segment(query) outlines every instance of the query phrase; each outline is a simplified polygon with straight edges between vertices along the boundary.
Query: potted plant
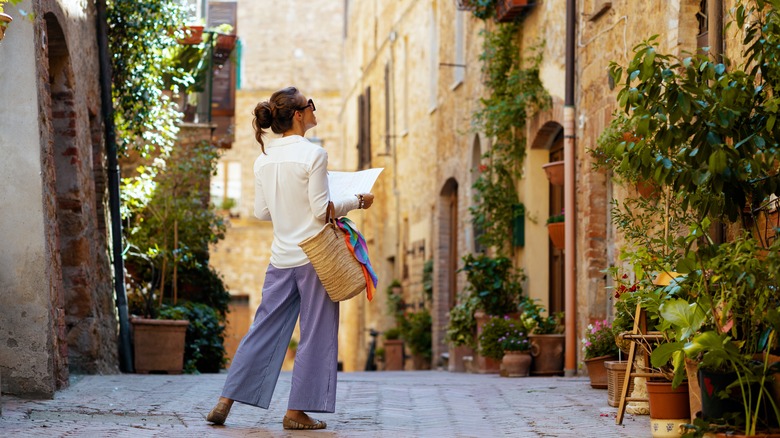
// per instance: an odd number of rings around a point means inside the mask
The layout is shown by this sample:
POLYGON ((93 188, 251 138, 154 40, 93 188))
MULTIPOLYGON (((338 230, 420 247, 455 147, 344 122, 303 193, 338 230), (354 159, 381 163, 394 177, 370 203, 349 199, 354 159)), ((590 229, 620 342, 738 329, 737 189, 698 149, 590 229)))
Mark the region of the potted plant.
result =
POLYGON ((404 370, 404 363, 405 359, 404 350, 404 344, 401 338, 401 330, 396 327, 384 331, 384 335, 385 339, 384 343, 385 359, 385 371, 400 371, 404 370))
POLYGON ((550 216, 546 222, 550 239, 554 247, 561 250, 565 249, 565 216, 563 210, 561 214, 550 216))
POLYGON ((528 337, 531 344, 531 353, 533 360, 531 375, 558 375, 563 373, 565 337, 564 338, 563 312, 545 316, 546 310, 531 299, 526 299, 521 305, 522 312, 520 318, 529 333, 528 337))
MULTIPOLYGON (((458 330, 474 327, 473 335, 478 340, 484 326, 491 317, 517 314, 518 306, 522 299, 522 282, 524 278, 522 270, 514 268, 511 259, 502 256, 492 257, 485 254, 468 254, 463 257, 464 265, 460 271, 466 272, 467 282, 461 302, 463 305, 453 310, 450 329, 455 337, 468 338, 468 334, 458 330), (473 311, 473 326, 468 315, 457 313, 467 309, 473 311)), ((475 362, 479 372, 485 372, 494 373, 499 372, 500 365, 499 361, 480 355, 476 356, 475 362)), ((477 351, 481 350, 477 342, 477 351)), ((468 344, 464 339, 462 345, 468 344)))
POLYGON ((605 367, 605 362, 617 359, 619 352, 615 339, 615 334, 611 324, 606 320, 602 320, 588 325, 586 336, 582 341, 584 354, 584 362, 587 368, 590 381, 591 387, 601 389, 608 389, 607 369, 605 367))
POLYGON ((427 308, 424 307, 420 310, 406 315, 401 326, 401 337, 411 353, 415 370, 430 369, 432 356, 432 318, 427 308))
POLYGON ((530 342, 529 342, 526 329, 520 320, 508 320, 506 333, 498 339, 503 349, 502 367, 503 369, 501 375, 508 377, 524 377, 529 375, 532 362, 532 358, 530 354, 530 342))

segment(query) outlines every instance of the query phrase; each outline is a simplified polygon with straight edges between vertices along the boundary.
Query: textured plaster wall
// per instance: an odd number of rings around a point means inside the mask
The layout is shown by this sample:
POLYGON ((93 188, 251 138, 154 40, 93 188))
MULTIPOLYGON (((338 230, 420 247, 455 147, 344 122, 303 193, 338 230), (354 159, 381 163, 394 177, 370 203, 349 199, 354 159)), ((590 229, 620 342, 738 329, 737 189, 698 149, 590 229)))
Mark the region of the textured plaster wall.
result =
POLYGON ((94 14, 91 2, 48 0, 22 3, 18 7, 35 14, 32 20, 21 17, 15 7, 6 7, 15 19, 0 47, 0 86, 4 91, 3 104, 0 108, 0 150, 5 158, 0 165, 0 176, 4 181, 0 202, 9 207, 0 210, 0 241, 4 242, 0 262, 0 369, 3 391, 22 395, 51 397, 56 389, 67 386, 69 367, 76 372, 116 373, 116 322, 106 241, 104 156, 99 106, 98 66, 94 14), (52 47, 61 63, 50 70, 46 50, 52 47), (47 20, 58 23, 64 32, 48 34, 47 20), (56 78, 54 85, 49 86, 50 74, 56 78))
MULTIPOLYGON (((35 58, 34 24, 19 18, 9 6, 10 15, 17 17, 0 45, 0 88, 4 90, 3 103, 0 107, 0 149, 5 157, 0 162, 0 180, 3 188, 0 192, 0 202, 4 207, 0 216, 0 239, 3 243, 3 249, 0 253, 0 372, 2 376, 3 392, 20 392, 47 395, 53 393, 53 340, 51 306, 49 294, 51 285, 47 269, 49 256, 46 245, 41 178, 41 157, 35 58)), ((20 7, 30 9, 30 2, 23 2, 20 7)))

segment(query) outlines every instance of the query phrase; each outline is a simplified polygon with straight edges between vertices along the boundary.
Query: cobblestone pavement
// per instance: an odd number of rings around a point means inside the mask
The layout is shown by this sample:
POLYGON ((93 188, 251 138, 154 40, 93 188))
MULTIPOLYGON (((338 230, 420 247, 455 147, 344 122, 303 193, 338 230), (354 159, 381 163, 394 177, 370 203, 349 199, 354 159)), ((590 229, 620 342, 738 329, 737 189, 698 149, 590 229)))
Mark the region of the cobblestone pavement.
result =
POLYGON ((621 427, 614 424, 616 409, 607 405, 607 390, 591 389, 587 378, 542 377, 504 378, 494 375, 465 374, 436 371, 380 372, 339 373, 336 414, 312 415, 327 422, 328 428, 322 431, 284 431, 281 424, 289 392, 291 373, 283 372, 269 411, 236 403, 225 426, 213 426, 206 423, 205 416, 216 401, 226 374, 182 375, 142 375, 76 376, 68 388, 58 392, 53 400, 25 400, 7 396, 2 396, 1 437, 196 437, 504 437, 647 437, 651 436, 648 417, 627 415, 621 427))

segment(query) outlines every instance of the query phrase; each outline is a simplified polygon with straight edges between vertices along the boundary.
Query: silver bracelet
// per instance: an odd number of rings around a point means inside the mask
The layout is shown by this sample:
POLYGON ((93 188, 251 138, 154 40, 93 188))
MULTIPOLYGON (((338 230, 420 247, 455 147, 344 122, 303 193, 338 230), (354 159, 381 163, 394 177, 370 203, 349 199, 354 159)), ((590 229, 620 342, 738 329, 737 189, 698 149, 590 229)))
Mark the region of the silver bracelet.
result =
POLYGON ((364 207, 364 200, 362 195, 355 195, 358 197, 359 201, 359 209, 363 209, 364 207))

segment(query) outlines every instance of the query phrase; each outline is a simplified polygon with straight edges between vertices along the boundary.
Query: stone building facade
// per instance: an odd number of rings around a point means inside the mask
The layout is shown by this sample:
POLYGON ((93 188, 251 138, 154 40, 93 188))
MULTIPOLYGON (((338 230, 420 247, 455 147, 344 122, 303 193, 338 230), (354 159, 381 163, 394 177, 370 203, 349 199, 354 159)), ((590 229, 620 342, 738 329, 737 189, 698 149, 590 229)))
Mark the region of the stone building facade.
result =
POLYGON ((4 244, 0 255, 0 374, 3 392, 29 396, 51 397, 55 390, 67 385, 69 373, 118 373, 115 308, 108 251, 106 172, 101 108, 95 7, 93 2, 44 0, 29 1, 5 8, 15 18, 0 46, 0 89, 4 90, 0 115, 0 150, 5 158, 0 163, 0 172, 5 182, 0 198, 4 207, 0 213, 0 240, 4 244), (19 9, 34 13, 33 18, 22 18, 19 9))
MULTIPOLYGON (((296 82, 318 102, 319 127, 314 135, 323 138, 334 170, 353 170, 368 167, 385 168, 374 189, 377 200, 371 209, 353 215, 368 242, 372 261, 380 279, 377 297, 371 304, 361 299, 343 303, 340 358, 346 370, 361 370, 365 364, 370 329, 386 330, 395 324, 387 311, 385 291, 394 279, 400 281, 409 310, 418 310, 424 300, 422 279, 425 262, 433 262, 433 367, 443 363, 444 353, 449 353, 449 370, 464 370, 464 365, 444 340, 449 310, 465 286, 465 276, 458 271, 463 256, 477 250, 469 209, 473 202, 472 184, 483 153, 491 147, 491 139, 471 127, 471 117, 484 93, 481 74, 482 29, 497 26, 493 21, 482 22, 450 0, 381 0, 370 2, 352 0, 327 3, 303 14, 298 1, 290 2, 295 14, 285 15, 261 2, 241 2, 242 16, 256 25, 240 27, 243 41, 264 49, 243 54, 244 80, 239 98, 236 147, 224 157, 242 162, 240 215, 213 257, 226 256, 220 267, 234 291, 254 297, 262 278, 271 232, 251 220, 251 162, 257 153, 249 126, 252 105, 288 82, 296 82), (316 53, 317 68, 327 75, 311 74, 308 53, 316 53), (247 263, 257 263, 257 270, 246 271, 247 263), (239 240, 253 243, 238 247, 239 240)), ((543 42, 540 77, 552 101, 549 109, 530 115, 526 128, 527 154, 517 188, 520 202, 525 205, 525 245, 513 248, 514 263, 529 276, 524 285, 526 294, 552 310, 564 310, 564 275, 575 275, 576 340, 581 338, 588 324, 611 315, 612 304, 604 269, 615 263, 622 240, 611 224, 609 200, 625 196, 628 190, 593 168, 589 153, 616 110, 616 92, 607 75, 610 61, 627 64, 635 45, 657 33, 660 51, 675 54, 693 52, 706 41, 707 3, 715 0, 674 0, 659 2, 636 2, 629 0, 576 0, 574 113, 575 117, 575 211, 566 214, 576 219, 575 272, 564 271, 563 253, 550 245, 545 218, 560 211, 565 193, 549 184, 541 165, 562 159, 566 55, 566 0, 537 0, 525 13, 515 41, 522 54, 543 42)), ((735 0, 721 1, 725 17, 735 0)), ((732 40, 726 39, 725 52, 733 55, 732 40)))
MULTIPOLYGON (((320 1, 314 6, 309 2, 293 0, 280 7, 277 1, 239 1, 236 30, 242 43, 241 52, 240 85, 236 93, 235 140, 231 148, 224 151, 219 163, 219 173, 212 181, 211 199, 219 206, 221 199, 230 198, 237 204, 231 209, 226 237, 210 251, 210 262, 222 275, 233 297, 228 324, 226 347, 231 355, 248 329, 262 296, 261 291, 269 261, 272 236, 271 223, 255 220, 253 162, 262 151, 255 139, 252 124, 254 107, 261 101, 268 100, 274 91, 292 85, 314 100, 317 108, 318 126, 306 134, 312 141, 320 141, 328 152, 330 170, 354 170, 345 164, 347 160, 338 124, 340 107, 341 45, 343 31, 342 2, 335 0, 320 1)), ((342 310, 342 319, 348 314, 342 310)))

